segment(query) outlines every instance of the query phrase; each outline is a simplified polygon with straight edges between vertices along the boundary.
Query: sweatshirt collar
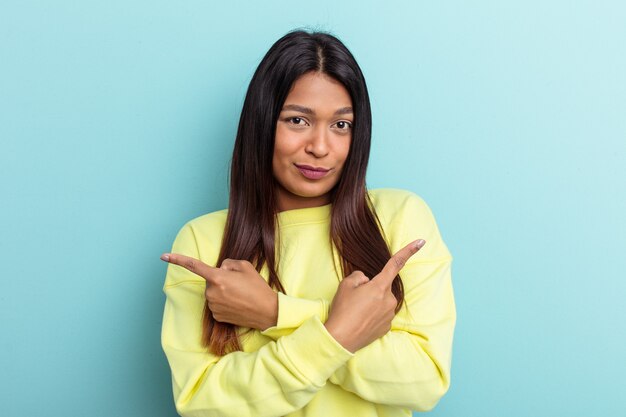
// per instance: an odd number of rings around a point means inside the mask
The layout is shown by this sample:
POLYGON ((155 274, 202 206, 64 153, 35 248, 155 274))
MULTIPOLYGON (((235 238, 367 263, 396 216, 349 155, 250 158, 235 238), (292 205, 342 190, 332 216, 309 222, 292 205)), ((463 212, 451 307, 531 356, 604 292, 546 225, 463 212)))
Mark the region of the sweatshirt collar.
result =
POLYGON ((321 222, 330 219, 332 203, 321 206, 287 210, 277 213, 277 219, 280 227, 297 224, 317 222, 321 222))

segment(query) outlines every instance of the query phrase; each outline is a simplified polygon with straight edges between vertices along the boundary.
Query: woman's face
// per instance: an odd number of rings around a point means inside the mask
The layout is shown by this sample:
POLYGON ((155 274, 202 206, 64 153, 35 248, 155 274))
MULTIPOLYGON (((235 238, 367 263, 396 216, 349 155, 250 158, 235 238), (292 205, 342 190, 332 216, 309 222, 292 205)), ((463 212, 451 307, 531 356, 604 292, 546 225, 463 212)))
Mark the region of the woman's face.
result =
POLYGON ((348 92, 342 84, 323 73, 309 72, 297 79, 286 99, 277 122, 273 160, 273 174, 278 183, 278 211, 319 206, 330 203, 330 192, 339 180, 351 145, 353 118, 352 102, 348 92))

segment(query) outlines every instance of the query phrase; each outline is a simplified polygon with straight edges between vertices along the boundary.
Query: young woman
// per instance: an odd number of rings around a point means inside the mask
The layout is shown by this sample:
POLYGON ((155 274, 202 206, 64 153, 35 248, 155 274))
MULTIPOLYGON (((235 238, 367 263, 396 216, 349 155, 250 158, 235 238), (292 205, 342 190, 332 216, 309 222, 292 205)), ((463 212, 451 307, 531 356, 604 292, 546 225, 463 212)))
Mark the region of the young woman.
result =
POLYGON ((176 409, 182 416, 409 416, 410 409, 422 411, 432 409, 449 387, 452 344, 456 316, 451 277, 451 256, 440 235, 434 217, 425 202, 413 192, 396 189, 367 190, 365 181, 371 138, 371 112, 365 80, 353 56, 337 38, 327 33, 292 31, 277 41, 268 51, 253 76, 243 106, 232 159, 229 208, 192 219, 181 228, 170 252, 161 256, 169 263, 164 288, 166 296, 161 342, 170 365, 176 409))

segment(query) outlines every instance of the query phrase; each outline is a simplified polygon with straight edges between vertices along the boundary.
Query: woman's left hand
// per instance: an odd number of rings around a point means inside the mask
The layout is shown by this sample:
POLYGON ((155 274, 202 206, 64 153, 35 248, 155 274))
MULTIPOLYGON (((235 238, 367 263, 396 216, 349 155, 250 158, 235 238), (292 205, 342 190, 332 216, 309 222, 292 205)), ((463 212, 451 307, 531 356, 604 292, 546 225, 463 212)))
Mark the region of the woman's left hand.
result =
POLYGON ((210 266, 197 259, 182 255, 166 253, 161 256, 161 260, 181 266, 205 279, 206 283, 205 298, 208 302, 208 306, 215 320, 234 324, 241 327, 248 327, 263 330, 276 325, 278 309, 278 295, 270 287, 249 261, 225 259, 219 268, 210 266))

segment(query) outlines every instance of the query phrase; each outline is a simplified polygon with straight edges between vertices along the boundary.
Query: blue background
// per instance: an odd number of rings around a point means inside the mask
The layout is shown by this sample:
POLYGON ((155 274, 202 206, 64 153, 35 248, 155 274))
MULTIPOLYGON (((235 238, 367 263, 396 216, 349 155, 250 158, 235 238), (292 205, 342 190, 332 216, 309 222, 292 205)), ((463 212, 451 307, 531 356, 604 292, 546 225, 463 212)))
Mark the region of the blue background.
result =
POLYGON ((164 299, 161 289, 166 267, 158 256, 169 249, 178 229, 189 219, 227 206, 227 167, 245 91, 254 69, 271 44, 290 29, 303 26, 332 31, 346 43, 362 66, 372 96, 374 126, 368 186, 406 188, 420 194, 433 209, 444 238, 454 256, 453 273, 458 313, 450 391, 431 414, 435 416, 626 416, 623 394, 625 374, 626 214, 626 6, 620 1, 398 2, 344 1, 289 2, 109 1, 3 2, 0 8, 0 249, 3 260, 0 297, 0 416, 174 416, 169 370, 160 346, 160 323, 164 299))

